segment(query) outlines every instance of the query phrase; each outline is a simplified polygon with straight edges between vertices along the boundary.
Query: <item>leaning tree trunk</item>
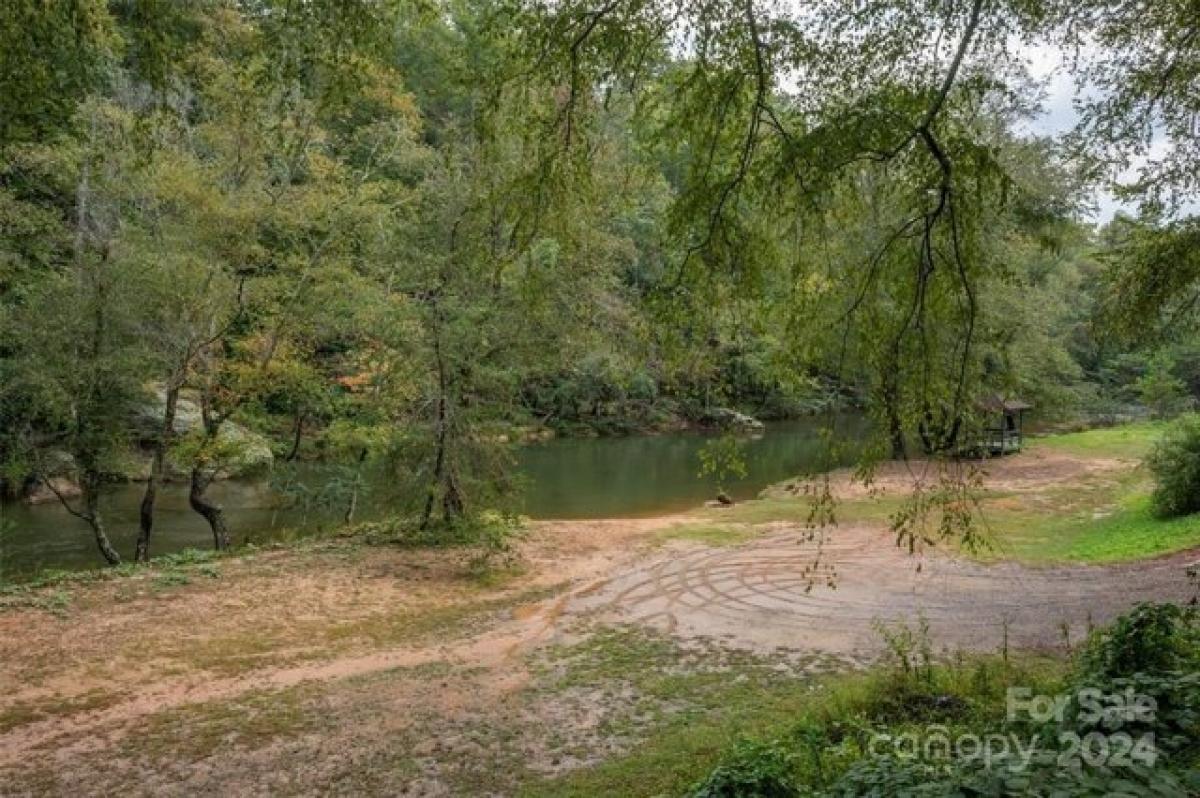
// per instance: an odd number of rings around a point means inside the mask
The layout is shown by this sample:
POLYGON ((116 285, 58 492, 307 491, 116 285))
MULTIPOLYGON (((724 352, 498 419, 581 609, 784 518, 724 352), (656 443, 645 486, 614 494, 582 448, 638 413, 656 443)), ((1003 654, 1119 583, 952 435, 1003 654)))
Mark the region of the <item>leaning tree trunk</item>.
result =
POLYGON ((163 479, 167 454, 173 433, 180 387, 169 386, 166 392, 163 422, 155 447, 149 476, 140 509, 140 528, 136 544, 135 561, 141 563, 147 562, 149 558, 149 547, 154 521, 155 509, 158 491, 163 479))
POLYGON ((213 477, 202 466, 198 465, 192 467, 191 478, 191 486, 189 494, 189 503, 192 509, 203 517, 209 525, 213 535, 215 550, 224 550, 230 547, 230 537, 222 506, 209 500, 206 494, 213 477))
POLYGON ((84 509, 82 516, 91 528, 101 554, 109 565, 120 565, 122 560, 119 554, 113 546, 107 535, 99 505, 99 494, 100 482, 99 473, 89 472, 84 475, 81 487, 83 493, 84 509))
POLYGON ((437 427, 435 443, 435 460, 432 478, 428 491, 420 525, 420 529, 424 530, 428 528, 431 522, 437 493, 444 480, 446 455, 447 439, 445 417, 445 396, 439 397, 437 427))

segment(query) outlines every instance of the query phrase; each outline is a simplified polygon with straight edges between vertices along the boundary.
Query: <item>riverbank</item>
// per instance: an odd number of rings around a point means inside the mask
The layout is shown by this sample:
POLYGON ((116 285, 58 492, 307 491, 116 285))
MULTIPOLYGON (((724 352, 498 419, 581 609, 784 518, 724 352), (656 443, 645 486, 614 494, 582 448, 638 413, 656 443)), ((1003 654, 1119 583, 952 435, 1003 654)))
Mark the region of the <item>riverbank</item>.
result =
MULTIPOLYGON (((515 448, 515 474, 522 489, 512 509, 535 518, 574 519, 657 516, 691 509, 716 495, 714 480, 697 478, 701 452, 713 435, 692 431, 647 436, 591 439, 559 439, 515 448)), ((343 524, 348 498, 346 469, 303 463, 279 463, 266 479, 220 481, 210 488, 211 499, 223 506, 235 543, 260 546, 335 533, 343 524)), ((25 579, 44 569, 68 570, 89 569, 101 564, 91 532, 56 503, 38 506, 0 505, 0 576, 25 579)), ((820 432, 823 420, 810 419, 771 425, 764 434, 740 439, 741 454, 752 466, 746 478, 726 480, 725 489, 737 499, 751 498, 770 484, 801 472, 828 467, 828 454, 820 432)), ((172 482, 160 490, 152 554, 169 554, 213 545, 207 522, 189 506, 187 485, 172 482)), ((111 541, 122 555, 132 559, 143 487, 135 483, 109 485, 102 502, 111 541)), ((396 495, 395 474, 378 464, 363 471, 355 517, 361 521, 383 519, 405 498, 396 495)), ((864 431, 861 417, 850 417, 839 422, 839 432, 846 444, 841 463, 852 461, 864 431)))
MULTIPOLYGON (((480 580, 467 569, 465 552, 403 550, 335 539, 217 559, 165 561, 122 578, 67 581, 10 595, 0 621, 0 794, 382 793, 423 795, 500 794, 648 794, 675 790, 705 773, 736 735, 774 730, 816 699, 838 673, 873 663, 887 651, 877 625, 914 628, 924 617, 936 651, 993 652, 1003 647, 1059 656, 1097 625, 1144 599, 1187 599, 1193 589, 1183 570, 1198 557, 1184 550, 1156 559, 1107 565, 990 563, 938 547, 913 558, 896 549, 885 512, 911 473, 896 466, 883 470, 870 493, 835 474, 842 493, 837 526, 815 536, 805 526, 808 504, 796 486, 780 485, 760 501, 648 519, 536 523, 518 546, 515 567, 480 580)), ((1065 438, 989 464, 980 489, 999 508, 1052 506, 1068 492, 1081 503, 1102 498, 1092 485, 1125 480, 1135 461, 1091 438, 1065 438)))

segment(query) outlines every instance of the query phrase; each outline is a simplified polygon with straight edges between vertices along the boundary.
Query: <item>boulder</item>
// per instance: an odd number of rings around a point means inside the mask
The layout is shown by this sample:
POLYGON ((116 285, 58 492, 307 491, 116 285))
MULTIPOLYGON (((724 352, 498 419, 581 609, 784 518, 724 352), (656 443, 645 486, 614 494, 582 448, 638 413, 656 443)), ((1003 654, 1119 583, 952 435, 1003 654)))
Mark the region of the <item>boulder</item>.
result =
MULTIPOLYGON (((271 468, 274 458, 269 442, 265 437, 231 421, 226 421, 219 430, 217 443, 222 455, 218 478, 233 478, 250 475, 271 468)), ((163 389, 154 389, 152 400, 140 409, 135 420, 137 432, 143 443, 152 445, 160 433, 166 401, 163 389)), ((173 430, 177 440, 200 428, 203 420, 199 404, 182 396, 177 401, 173 430)), ((170 476, 177 477, 187 476, 188 469, 177 463, 169 463, 170 476)), ((144 466, 134 478, 147 479, 149 471, 148 459, 144 466)))
MULTIPOLYGON (((137 434, 143 442, 151 443, 157 439, 162 425, 166 403, 165 390, 155 387, 152 391, 152 398, 138 409, 134 421, 137 434)), ((177 401, 174 425, 174 434, 179 437, 198 427, 202 422, 202 414, 198 404, 181 396, 177 401)))
POLYGON ((223 478, 231 478, 250 475, 269 469, 273 464, 274 455, 266 438, 239 425, 232 422, 225 422, 218 432, 218 442, 224 455, 218 475, 223 478))
POLYGON ((737 432, 762 432, 765 428, 764 423, 753 417, 730 408, 713 408, 706 413, 702 420, 706 425, 737 432))
MULTIPOLYGON (((34 480, 24 495, 23 499, 27 504, 35 505, 55 502, 59 500, 58 495, 41 480, 34 480)), ((65 477, 58 476, 47 479, 64 498, 76 498, 81 495, 82 489, 77 483, 65 477)))

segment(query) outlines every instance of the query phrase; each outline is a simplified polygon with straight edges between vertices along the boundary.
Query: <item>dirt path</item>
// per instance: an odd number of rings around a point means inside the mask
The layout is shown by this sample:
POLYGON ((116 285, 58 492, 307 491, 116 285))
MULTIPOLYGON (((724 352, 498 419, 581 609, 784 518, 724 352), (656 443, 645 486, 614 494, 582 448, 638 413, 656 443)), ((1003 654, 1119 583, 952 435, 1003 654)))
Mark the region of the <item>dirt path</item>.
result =
POLYGON ((1102 624, 1140 601, 1189 598, 1193 589, 1184 572, 1200 555, 1181 555, 1128 566, 1031 568, 1013 564, 983 565, 934 553, 918 563, 894 546, 894 535, 876 528, 854 527, 830 532, 820 549, 803 533, 781 531, 737 548, 674 552, 619 571, 595 594, 571 600, 568 613, 589 613, 602 622, 642 622, 683 638, 714 637, 731 644, 766 651, 781 647, 809 649, 868 658, 879 652, 881 641, 875 624, 903 622, 913 627, 921 616, 928 621, 934 642, 949 648, 996 650, 1006 631, 1012 648, 1060 646, 1066 633, 1077 643, 1091 623, 1102 624))
MULTIPOLYGON (((1077 643, 1090 623, 1102 623, 1138 601, 1190 596, 1184 568, 1200 558, 1198 552, 1124 566, 1032 568, 1009 564, 987 566, 935 552, 915 561, 898 550, 889 531, 863 524, 829 531, 820 547, 796 524, 761 525, 742 545, 712 547, 670 538, 689 524, 712 523, 712 515, 540 524, 521 547, 522 572, 493 585, 473 581, 445 553, 401 551, 343 543, 224 560, 210 576, 153 574, 73 588, 68 608, 57 616, 36 607, 0 611, 0 794, 278 794, 399 792, 422 795, 505 792, 502 775, 558 773, 618 752, 606 720, 636 704, 637 697, 616 686, 599 692, 552 685, 546 653, 619 627, 653 630, 684 646, 711 643, 766 659, 787 651, 862 662, 881 650, 877 622, 914 624, 924 616, 939 648, 997 649, 1006 633, 1011 648, 1062 646, 1064 634, 1077 643), (486 776, 488 789, 470 787, 486 776)), ((1121 462, 1043 452, 994 464, 987 487, 1023 494, 1125 468, 1121 462)), ((917 470, 893 467, 880 471, 873 492, 904 490, 917 470)), ((841 473, 833 483, 846 496, 860 490, 841 473)), ((781 487, 773 495, 792 496, 797 488, 781 487)))

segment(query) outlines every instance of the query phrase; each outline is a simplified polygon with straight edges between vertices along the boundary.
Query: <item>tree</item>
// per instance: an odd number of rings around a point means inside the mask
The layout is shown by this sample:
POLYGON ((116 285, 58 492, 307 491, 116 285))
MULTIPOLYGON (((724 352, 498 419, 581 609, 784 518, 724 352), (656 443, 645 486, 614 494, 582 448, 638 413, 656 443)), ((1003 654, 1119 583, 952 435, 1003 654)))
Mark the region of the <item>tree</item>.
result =
POLYGON ((529 3, 527 47, 551 85, 561 86, 565 99, 539 120, 560 145, 547 156, 552 164, 586 157, 597 110, 612 92, 632 91, 643 113, 638 122, 656 126, 685 156, 673 218, 681 247, 676 282, 724 280, 735 291, 756 291, 783 265, 797 307, 842 306, 835 328, 870 348, 857 350, 857 363, 870 363, 872 399, 895 455, 904 456, 906 437, 919 431, 933 450, 954 450, 979 387, 980 286, 1004 271, 984 244, 988 225, 1005 213, 1010 166, 996 157, 997 123, 1027 104, 1006 40, 1037 25, 1036 15, 1022 4, 950 3, 932 15, 923 3, 872 3, 858 10, 836 2, 810 4, 802 16, 781 5, 721 0, 699 3, 617 1, 599 7, 584 3, 529 3), (859 238, 853 269, 825 269, 820 263, 821 241, 851 228, 859 238), (687 59, 673 69, 659 66, 673 36, 687 41, 687 59))
POLYGON ((1200 218, 1190 206, 1200 189, 1200 138, 1196 134, 1200 103, 1195 88, 1200 76, 1200 9, 1194 0, 1174 0, 1158 3, 1127 3, 1106 0, 1084 4, 1054 4, 1051 19, 1065 44, 1078 48, 1075 69, 1082 93, 1080 122, 1072 136, 1076 151, 1086 158, 1092 174, 1120 198, 1140 205, 1139 220, 1128 220, 1119 245, 1110 253, 1108 320, 1127 336, 1141 337, 1191 323, 1200 291, 1200 218))
POLYGON ((1143 404, 1148 408, 1154 418, 1163 419, 1170 418, 1185 409, 1188 401, 1187 389, 1183 381, 1172 373, 1172 362, 1167 352, 1159 352, 1150 359, 1145 371, 1136 383, 1137 392, 1143 404))
POLYGON ((122 560, 109 539, 100 502, 101 487, 128 450, 132 416, 143 397, 141 386, 149 371, 150 358, 141 333, 145 276, 128 257, 119 236, 127 218, 127 207, 137 197, 135 150, 129 145, 132 120, 117 107, 94 99, 81 109, 87 122, 84 134, 69 147, 37 152, 27 151, 32 163, 51 168, 49 184, 65 194, 67 179, 74 185, 72 215, 61 222, 71 235, 71 247, 4 305, 3 324, 7 339, 18 343, 0 363, 5 372, 6 395, 0 405, 6 415, 5 455, 35 473, 70 513, 88 525, 105 560, 114 565, 122 560), (78 503, 53 478, 64 472, 76 478, 81 495, 78 503))

